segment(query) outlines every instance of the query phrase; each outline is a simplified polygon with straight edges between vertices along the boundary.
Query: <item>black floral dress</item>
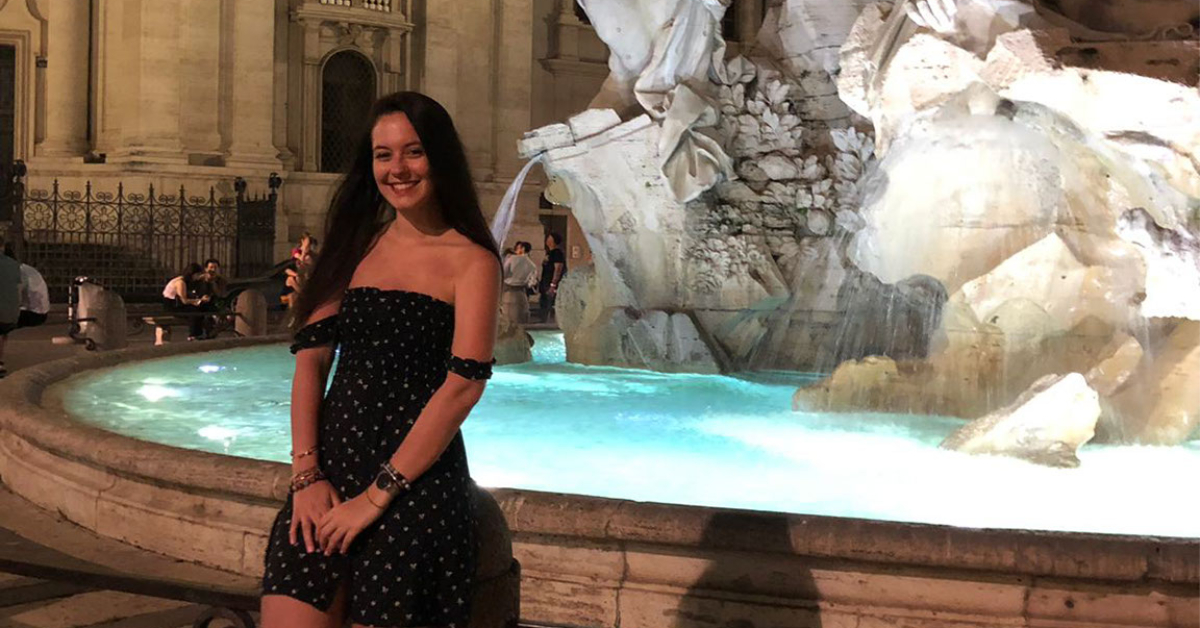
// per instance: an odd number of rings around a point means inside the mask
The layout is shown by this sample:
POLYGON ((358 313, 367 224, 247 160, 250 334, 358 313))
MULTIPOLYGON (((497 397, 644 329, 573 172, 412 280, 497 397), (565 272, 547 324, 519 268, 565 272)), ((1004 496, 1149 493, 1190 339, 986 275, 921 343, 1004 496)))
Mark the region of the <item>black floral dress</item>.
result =
MULTIPOLYGON (((288 540, 293 507, 290 496, 276 519, 270 535, 263 584, 264 594, 283 594, 327 611, 341 580, 349 579, 349 610, 352 621, 373 626, 448 626, 466 628, 477 552, 472 506, 472 489, 461 431, 431 468, 412 483, 412 490, 399 496, 372 526, 360 533, 347 554, 307 553, 303 543, 293 547, 288 540)), ((492 365, 451 356, 454 321, 453 305, 421 293, 362 287, 347 290, 339 314, 311 324, 298 332, 292 350, 336 343, 339 355, 332 382, 323 401, 319 426, 319 463, 342 498, 352 498, 365 490, 383 464, 396 450, 449 370, 474 380, 489 377, 492 365)))

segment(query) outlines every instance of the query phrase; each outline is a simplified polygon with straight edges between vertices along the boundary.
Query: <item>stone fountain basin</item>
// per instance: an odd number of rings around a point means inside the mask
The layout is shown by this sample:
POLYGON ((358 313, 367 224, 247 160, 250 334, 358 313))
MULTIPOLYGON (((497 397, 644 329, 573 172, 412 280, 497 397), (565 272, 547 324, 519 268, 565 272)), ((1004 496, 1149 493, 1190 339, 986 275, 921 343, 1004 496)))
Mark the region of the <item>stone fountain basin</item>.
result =
MULTIPOLYGON (((889 626, 938 627, 1040 625, 1069 626, 1200 626, 1200 540, 1049 532, 995 530, 649 503, 501 488, 491 489, 512 533, 514 557, 522 563, 521 616, 525 622, 546 625, 724 627, 736 622, 746 626, 889 626)), ((136 440, 80 423, 66 413, 51 386, 81 372, 139 360, 283 341, 279 337, 210 341, 82 355, 19 371, 0 383, 0 476, 12 492, 93 532, 175 558, 247 575, 261 575, 266 533, 286 494, 289 472, 287 465, 194 451, 136 440)))

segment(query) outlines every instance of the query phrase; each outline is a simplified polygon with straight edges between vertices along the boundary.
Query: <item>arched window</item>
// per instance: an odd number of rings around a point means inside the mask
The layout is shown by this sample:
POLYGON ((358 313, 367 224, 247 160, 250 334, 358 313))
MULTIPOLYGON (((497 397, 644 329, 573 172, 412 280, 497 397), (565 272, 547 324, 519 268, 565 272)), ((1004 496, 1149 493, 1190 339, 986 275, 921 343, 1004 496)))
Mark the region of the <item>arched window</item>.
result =
POLYGON ((369 61, 359 53, 347 50, 333 54, 325 64, 322 76, 322 135, 320 168, 322 172, 339 173, 348 169, 353 159, 354 144, 362 130, 376 94, 374 70, 369 61))

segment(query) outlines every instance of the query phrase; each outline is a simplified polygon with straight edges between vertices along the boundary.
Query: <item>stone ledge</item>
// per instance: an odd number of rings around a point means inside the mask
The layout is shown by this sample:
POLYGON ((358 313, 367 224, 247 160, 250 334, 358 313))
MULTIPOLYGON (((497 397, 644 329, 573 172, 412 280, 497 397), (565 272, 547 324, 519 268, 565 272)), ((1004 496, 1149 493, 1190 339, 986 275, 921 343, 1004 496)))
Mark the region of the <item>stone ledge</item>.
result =
MULTIPOLYGON (((598 541, 601 545, 635 543, 720 551, 747 551, 850 560, 910 567, 954 568, 996 573, 1133 582, 1200 583, 1200 540, 1032 531, 969 529, 946 526, 658 504, 511 489, 492 490, 516 535, 598 541)), ((17 372, 0 384, 0 424, 30 444, 67 459, 107 471, 117 478, 127 477, 200 495, 233 496, 259 504, 275 504, 285 498, 290 475, 286 465, 208 453, 134 440, 72 420, 47 388, 80 372, 126 362, 281 342, 286 335, 254 339, 235 339, 140 348, 68 358, 17 372)))
POLYGON ((638 544, 717 551, 759 552, 803 557, 834 558, 881 565, 954 569, 1005 574, 1134 582, 1200 583, 1200 540, 1056 532, 957 528, 949 526, 634 502, 584 496, 503 489, 492 490, 518 539, 528 535, 585 538, 605 544, 638 544))

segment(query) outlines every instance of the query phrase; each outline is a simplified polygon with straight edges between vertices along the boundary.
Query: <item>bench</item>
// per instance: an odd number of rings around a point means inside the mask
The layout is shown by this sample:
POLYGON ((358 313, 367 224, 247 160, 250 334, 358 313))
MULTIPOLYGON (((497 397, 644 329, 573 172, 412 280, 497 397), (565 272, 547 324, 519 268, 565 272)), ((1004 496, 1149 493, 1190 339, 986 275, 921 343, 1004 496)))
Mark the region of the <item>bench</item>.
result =
POLYGON ((213 318, 216 322, 212 330, 212 337, 218 336, 222 333, 230 332, 241 335, 235 328, 235 319, 241 315, 233 311, 224 310, 211 312, 181 312, 169 311, 145 315, 135 315, 143 322, 155 328, 155 345, 161 345, 170 340, 172 328, 179 326, 186 326, 197 318, 213 318))

